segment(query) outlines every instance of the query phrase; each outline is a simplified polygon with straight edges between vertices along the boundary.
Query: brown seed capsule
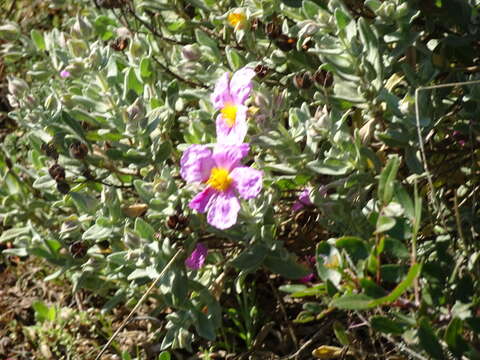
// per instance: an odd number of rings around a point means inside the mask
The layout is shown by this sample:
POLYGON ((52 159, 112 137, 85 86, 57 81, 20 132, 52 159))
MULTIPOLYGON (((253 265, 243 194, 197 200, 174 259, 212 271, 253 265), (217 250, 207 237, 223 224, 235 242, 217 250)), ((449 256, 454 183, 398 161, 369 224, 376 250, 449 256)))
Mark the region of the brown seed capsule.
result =
POLYGON ((186 228, 188 226, 189 222, 189 218, 183 215, 179 215, 178 218, 178 224, 177 228, 178 230, 182 230, 186 228))
POLYGON ((103 240, 105 241, 102 241, 96 244, 98 245, 100 249, 105 250, 109 248, 110 246, 110 244, 108 240, 103 240))
POLYGON ((262 23, 261 22, 258 18, 254 18, 251 22, 251 29, 252 31, 256 31, 257 29, 261 27, 262 23))
POLYGON ((268 72, 270 69, 266 66, 262 64, 258 64, 254 69, 255 72, 259 78, 264 78, 268 73, 268 72))
POLYGON ((287 36, 287 35, 282 34, 278 36, 278 38, 274 41, 278 48, 279 48, 283 51, 289 51, 294 49, 296 45, 297 40, 296 38, 287 36))
POLYGON ((51 143, 43 143, 41 146, 41 150, 49 157, 55 160, 57 160, 59 156, 54 143, 50 142, 51 143))
POLYGON ((55 181, 60 182, 64 181, 66 176, 64 168, 58 164, 53 164, 48 170, 50 175, 55 181))
POLYGON ((173 230, 174 229, 176 229, 178 224, 178 217, 176 214, 168 217, 167 222, 167 227, 173 230))
POLYGON ((273 22, 270 22, 265 25, 265 32, 270 39, 275 39, 281 35, 281 31, 280 26, 273 22))
POLYGON ((87 250, 87 246, 82 241, 78 241, 69 246, 69 250, 70 254, 76 259, 79 259, 85 257, 87 250))
POLYGON ((195 15, 195 8, 191 3, 187 3, 184 7, 184 11, 191 20, 195 15))
POLYGON ((69 184, 63 181, 57 183, 57 189, 60 193, 65 194, 65 195, 69 193, 70 189, 70 188, 69 184))
POLYGON ((301 89, 307 89, 311 87, 312 83, 311 76, 308 72, 303 72, 305 73, 300 73, 296 74, 293 78, 293 82, 296 88, 301 89))
POLYGON ((123 51, 127 48, 129 43, 129 39, 126 37, 119 37, 114 40, 114 41, 110 43, 110 46, 113 50, 122 52, 123 51))
POLYGON ((70 145, 69 150, 71 156, 76 159, 80 159, 81 160, 85 158, 88 153, 88 148, 85 144, 78 141, 76 141, 70 145))
POLYGON ((171 215, 167 220, 167 227, 173 230, 181 230, 185 229, 188 225, 189 221, 187 217, 183 215, 179 215, 175 214, 176 215, 171 215))
POLYGON ((108 9, 122 8, 124 4, 124 0, 96 0, 98 6, 103 8, 108 9))
POLYGON ((306 51, 313 47, 315 43, 312 40, 308 40, 307 42, 302 45, 302 50, 305 51, 306 51))
POLYGON ((324 87, 328 87, 332 86, 333 82, 333 76, 331 72, 328 72, 324 70, 317 70, 314 74, 314 79, 317 84, 324 87))

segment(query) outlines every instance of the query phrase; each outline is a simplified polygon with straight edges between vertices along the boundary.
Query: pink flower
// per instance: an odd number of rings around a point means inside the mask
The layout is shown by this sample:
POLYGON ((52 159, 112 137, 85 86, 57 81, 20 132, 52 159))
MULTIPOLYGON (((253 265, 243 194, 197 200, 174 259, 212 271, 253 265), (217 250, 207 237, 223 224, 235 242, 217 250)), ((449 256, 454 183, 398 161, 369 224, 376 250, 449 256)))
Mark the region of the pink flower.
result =
POLYGON ((248 128, 246 120, 248 108, 244 104, 250 95, 253 85, 251 80, 256 75, 253 69, 244 67, 236 72, 230 78, 230 73, 226 72, 216 82, 214 91, 211 97, 211 100, 215 108, 221 111, 216 120, 217 142, 225 144, 241 144, 246 136, 248 128))
POLYGON ((300 210, 304 207, 313 205, 313 204, 310 199, 309 194, 310 190, 307 188, 305 188, 300 194, 298 200, 293 204, 292 209, 295 212, 300 210))
POLYGON ((71 73, 70 72, 66 70, 62 70, 60 73, 60 77, 64 79, 70 77, 71 75, 71 73))
POLYGON ((206 259, 207 254, 208 250, 206 246, 202 243, 198 243, 195 249, 185 261, 185 265, 189 268, 193 270, 197 270, 201 268, 203 266, 206 259))
POLYGON ((203 145, 191 145, 184 153, 181 159, 181 167, 180 174, 187 183, 202 183, 208 185, 190 201, 189 207, 201 213, 207 213, 207 223, 219 229, 227 229, 235 224, 240 207, 239 197, 249 199, 256 197, 262 188, 262 172, 250 167, 242 166, 240 162, 249 152, 249 144, 242 144, 238 145, 229 145, 217 146, 213 151, 203 145))

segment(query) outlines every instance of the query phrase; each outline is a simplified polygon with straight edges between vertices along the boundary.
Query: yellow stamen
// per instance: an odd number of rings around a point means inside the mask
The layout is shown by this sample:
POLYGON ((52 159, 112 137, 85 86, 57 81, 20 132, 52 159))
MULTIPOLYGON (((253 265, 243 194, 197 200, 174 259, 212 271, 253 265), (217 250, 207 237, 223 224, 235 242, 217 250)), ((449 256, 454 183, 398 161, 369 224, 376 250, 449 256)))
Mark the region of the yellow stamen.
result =
POLYGON ((227 18, 228 21, 231 26, 237 29, 238 28, 240 28, 239 23, 240 25, 243 24, 245 22, 246 18, 245 14, 241 13, 230 13, 227 18))
POLYGON ((213 188, 219 191, 224 191, 228 189, 232 181, 232 179, 229 174, 229 171, 224 168, 216 167, 211 170, 211 173, 209 179, 207 180, 207 184, 213 188))
POLYGON ((230 103, 227 103, 221 110, 221 112, 226 123, 229 127, 233 127, 235 123, 236 119, 237 110, 237 106, 230 103))

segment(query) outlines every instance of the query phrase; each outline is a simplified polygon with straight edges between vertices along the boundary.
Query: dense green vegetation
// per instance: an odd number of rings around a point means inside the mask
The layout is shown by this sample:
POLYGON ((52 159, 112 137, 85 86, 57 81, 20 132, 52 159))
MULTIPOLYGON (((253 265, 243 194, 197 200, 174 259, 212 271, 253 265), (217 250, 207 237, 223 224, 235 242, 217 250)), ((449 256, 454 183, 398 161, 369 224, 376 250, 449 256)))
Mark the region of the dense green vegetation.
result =
MULTIPOLYGON (((476 0, 287 0, 245 1, 155 0, 9 1, 2 5, 0 80, 3 84, 0 101, 0 259, 7 267, 28 257, 43 265, 42 280, 49 284, 67 284, 72 297, 84 292, 99 298, 90 306, 94 320, 81 310, 61 316, 67 306, 34 302, 35 320, 28 337, 31 342, 50 337, 59 341, 52 358, 92 358, 113 333, 109 318, 115 309, 134 306, 155 280, 145 311, 157 327, 142 330, 156 346, 147 356, 164 360, 192 352, 207 359, 235 354, 250 359, 305 358, 359 358, 474 359, 480 357, 478 212, 480 116, 480 2, 476 0), (74 354, 78 343, 59 330, 73 323, 102 327, 88 354, 74 354)), ((146 353, 124 354, 123 358, 147 358, 146 353)), ((122 351, 114 342, 112 353, 122 351)))

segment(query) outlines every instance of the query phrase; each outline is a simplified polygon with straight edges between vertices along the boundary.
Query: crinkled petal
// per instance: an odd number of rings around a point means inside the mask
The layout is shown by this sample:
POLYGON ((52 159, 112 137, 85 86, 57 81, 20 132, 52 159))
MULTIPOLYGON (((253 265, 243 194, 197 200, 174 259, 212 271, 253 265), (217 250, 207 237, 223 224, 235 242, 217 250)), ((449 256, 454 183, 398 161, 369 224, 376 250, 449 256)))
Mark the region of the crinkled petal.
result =
POLYGON ((230 175, 232 177, 234 186, 237 191, 242 198, 246 199, 250 199, 256 197, 262 189, 262 181, 263 175, 262 171, 249 167, 241 166, 233 169, 230 175))
POLYGON ((248 154, 250 147, 248 143, 237 144, 233 145, 223 144, 220 143, 215 146, 214 151, 212 156, 215 162, 215 166, 224 168, 228 170, 231 170, 238 166, 239 166, 241 160, 248 154))
POLYGON ((217 119, 216 125, 217 131, 217 142, 223 144, 239 144, 243 143, 248 130, 248 124, 246 120, 248 108, 242 105, 238 105, 237 110, 235 123, 231 128, 226 124, 221 113, 217 119))
POLYGON ((189 268, 193 270, 197 270, 201 268, 204 264, 208 252, 208 248, 202 243, 198 243, 195 249, 185 261, 185 265, 189 268))
POLYGON ((213 92, 211 96, 211 100, 215 108, 218 110, 223 108, 227 102, 233 102, 230 91, 230 72, 225 72, 217 81, 213 92))
POLYGON ((183 154, 180 163, 181 167, 180 172, 181 176, 187 183, 198 182, 204 182, 209 178, 211 169, 215 165, 212 156, 212 152, 207 146, 195 144, 190 146, 183 154))
POLYGON ((241 104, 243 105, 250 95, 253 85, 252 80, 256 73, 252 68, 245 67, 241 69, 234 73, 230 82, 230 93, 235 104, 241 104))
POLYGON ((214 200, 210 202, 210 204, 207 215, 207 222, 211 225, 219 229, 226 229, 232 226, 236 223, 239 210, 240 210, 240 205, 239 201, 232 190, 227 190, 219 193, 214 200))
POLYGON ((200 213, 202 213, 206 212, 209 206, 209 203, 214 199, 216 194, 217 194, 216 190, 210 187, 208 187, 199 193, 190 201, 189 206, 191 209, 195 210, 200 213))

